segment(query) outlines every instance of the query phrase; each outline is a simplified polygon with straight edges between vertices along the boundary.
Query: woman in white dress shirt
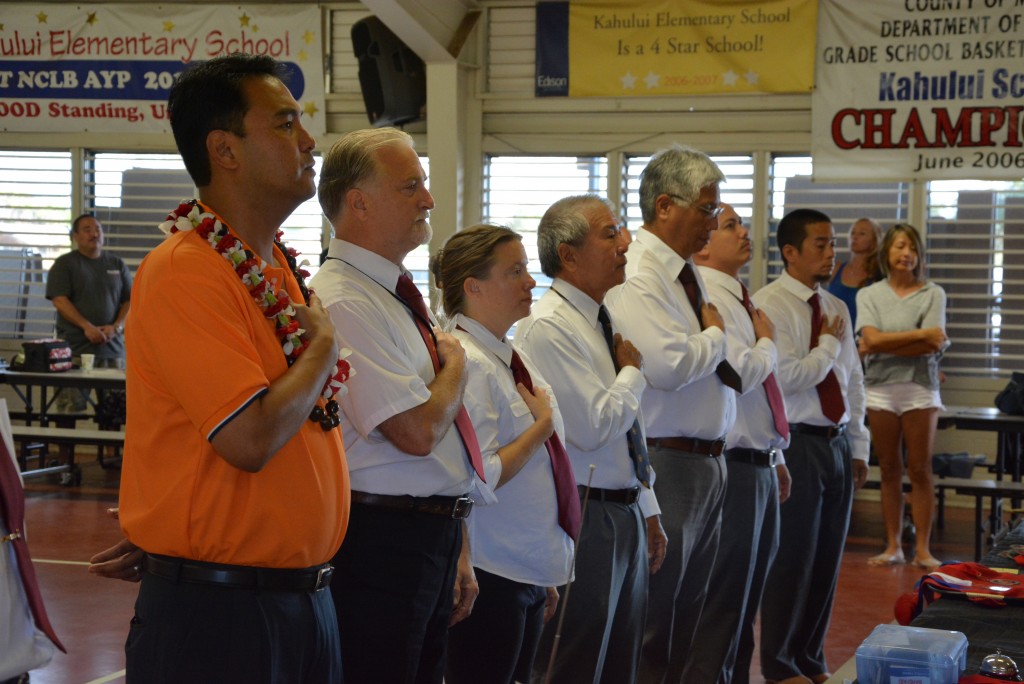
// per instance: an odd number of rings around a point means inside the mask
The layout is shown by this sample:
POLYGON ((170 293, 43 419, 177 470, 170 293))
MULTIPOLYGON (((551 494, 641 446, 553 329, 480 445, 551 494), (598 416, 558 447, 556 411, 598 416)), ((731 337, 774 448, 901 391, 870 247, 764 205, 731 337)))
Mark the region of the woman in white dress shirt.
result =
POLYGON ((453 235, 432 261, 432 269, 452 331, 467 353, 467 382, 464 401, 477 433, 483 455, 489 491, 483 493, 491 502, 475 507, 468 521, 471 556, 481 591, 470 616, 450 629, 445 681, 449 684, 480 684, 528 681, 544 622, 552 616, 559 597, 554 587, 566 583, 570 576, 573 541, 559 524, 553 470, 545 443, 562 425, 553 397, 536 367, 520 355, 533 381, 533 393, 514 381, 510 366, 514 351, 505 334, 516 321, 530 314, 534 281, 527 269, 527 257, 518 234, 506 228, 479 224, 453 235))
POLYGON ((941 408, 939 360, 948 343, 945 332, 945 295, 942 288, 924 278, 924 246, 918 231, 908 224, 897 224, 886 233, 880 253, 881 267, 887 278, 861 290, 857 294, 859 349, 864 356, 866 401, 869 426, 881 469, 881 500, 886 533, 886 549, 869 559, 868 564, 886 566, 904 562, 901 538, 904 503, 902 492, 903 448, 906 452, 907 470, 912 487, 910 495, 911 511, 916 531, 914 565, 930 571, 941 563, 930 553, 929 544, 935 498, 931 463, 938 413, 941 408))

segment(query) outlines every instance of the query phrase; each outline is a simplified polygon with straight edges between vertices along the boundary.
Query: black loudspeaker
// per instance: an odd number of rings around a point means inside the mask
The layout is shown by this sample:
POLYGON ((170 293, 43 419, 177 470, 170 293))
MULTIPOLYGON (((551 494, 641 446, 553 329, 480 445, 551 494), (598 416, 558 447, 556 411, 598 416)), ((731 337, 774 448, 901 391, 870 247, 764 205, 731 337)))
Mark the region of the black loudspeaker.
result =
POLYGON ((397 125, 423 119, 426 100, 426 78, 424 62, 377 18, 371 16, 356 22, 351 28, 351 37, 354 53, 358 61, 358 75, 363 98, 370 123, 376 127, 397 125))

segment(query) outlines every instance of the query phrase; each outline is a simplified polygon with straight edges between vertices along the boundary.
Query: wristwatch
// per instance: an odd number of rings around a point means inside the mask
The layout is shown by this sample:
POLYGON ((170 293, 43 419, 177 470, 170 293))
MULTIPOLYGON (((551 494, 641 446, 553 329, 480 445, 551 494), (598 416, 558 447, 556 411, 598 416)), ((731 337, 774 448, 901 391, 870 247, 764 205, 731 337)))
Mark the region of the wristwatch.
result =
POLYGON ((123 324, 118 324, 115 329, 116 333, 120 335, 124 333, 124 328, 123 324))

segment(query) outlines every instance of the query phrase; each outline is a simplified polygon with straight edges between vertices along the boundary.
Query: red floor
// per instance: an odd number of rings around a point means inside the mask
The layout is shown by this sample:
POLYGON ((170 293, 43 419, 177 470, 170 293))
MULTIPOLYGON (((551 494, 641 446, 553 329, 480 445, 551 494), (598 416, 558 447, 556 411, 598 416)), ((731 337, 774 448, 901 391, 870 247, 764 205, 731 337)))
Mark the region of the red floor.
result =
MULTIPOLYGON (((96 578, 85 571, 89 556, 119 540, 118 525, 104 513, 116 500, 117 470, 104 471, 87 462, 83 488, 64 488, 41 477, 27 480, 29 541, 51 620, 69 651, 67 655, 58 653, 48 667, 32 672, 32 684, 79 684, 123 681, 123 647, 137 586, 125 582, 96 578)), ((835 669, 852 657, 857 647, 877 624, 892 621, 893 600, 901 593, 911 590, 922 572, 907 565, 885 568, 868 567, 865 559, 881 550, 881 521, 877 503, 858 500, 855 504, 853 521, 842 568, 838 596, 826 648, 831 668, 835 669)), ((971 559, 973 511, 948 508, 946 530, 937 533, 932 552, 942 560, 971 559)), ((762 683, 755 658, 751 681, 762 683)))

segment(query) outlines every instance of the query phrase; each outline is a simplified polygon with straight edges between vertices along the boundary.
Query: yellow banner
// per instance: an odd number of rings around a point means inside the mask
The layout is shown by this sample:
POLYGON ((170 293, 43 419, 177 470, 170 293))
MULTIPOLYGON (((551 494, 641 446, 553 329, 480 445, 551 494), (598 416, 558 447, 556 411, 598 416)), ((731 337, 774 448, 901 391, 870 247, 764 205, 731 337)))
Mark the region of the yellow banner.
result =
POLYGON ((613 97, 690 94, 809 92, 813 86, 817 0, 716 0, 660 1, 591 0, 569 3, 569 95, 613 97))

